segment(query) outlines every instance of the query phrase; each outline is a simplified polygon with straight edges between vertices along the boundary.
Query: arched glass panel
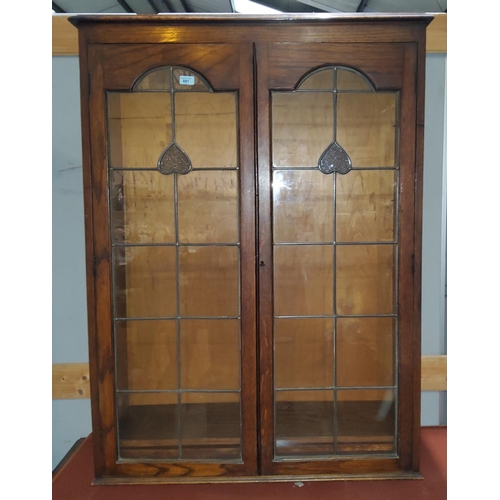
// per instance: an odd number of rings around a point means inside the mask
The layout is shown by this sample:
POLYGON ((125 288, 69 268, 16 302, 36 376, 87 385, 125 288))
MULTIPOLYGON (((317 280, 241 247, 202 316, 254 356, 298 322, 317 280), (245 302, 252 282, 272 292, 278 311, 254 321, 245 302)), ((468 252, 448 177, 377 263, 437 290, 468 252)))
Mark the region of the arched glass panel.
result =
POLYGON ((297 91, 312 90, 326 90, 349 91, 375 91, 373 86, 366 76, 351 68, 336 66, 334 67, 330 66, 325 68, 321 68, 312 72, 307 75, 297 84, 297 91))
POLYGON ((149 71, 137 79, 132 88, 135 91, 170 91, 172 88, 178 91, 213 91, 210 85, 199 73, 187 68, 181 67, 163 66, 165 67, 155 68, 149 71))

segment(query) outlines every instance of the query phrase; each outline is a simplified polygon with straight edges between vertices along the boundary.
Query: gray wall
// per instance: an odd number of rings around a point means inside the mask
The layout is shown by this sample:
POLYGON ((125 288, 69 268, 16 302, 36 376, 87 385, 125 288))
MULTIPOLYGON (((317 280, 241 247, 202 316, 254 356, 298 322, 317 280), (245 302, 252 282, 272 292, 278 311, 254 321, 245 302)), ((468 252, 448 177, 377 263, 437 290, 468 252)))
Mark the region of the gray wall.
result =
MULTIPOLYGON (((53 330, 52 359, 53 363, 64 363, 83 362, 88 361, 86 304, 85 261, 82 170, 79 81, 78 57, 53 57, 52 80, 53 94, 52 98, 53 114, 53 207, 52 233, 53 241, 53 330)), ((78 438, 87 436, 91 431, 90 400, 63 400, 52 402, 53 449, 52 454, 53 469, 78 438)))
MULTIPOLYGON (((422 263, 422 355, 445 354, 445 270, 446 226, 445 221, 446 210, 445 126, 446 54, 428 54, 426 60, 426 88, 424 166, 423 234, 422 263)), ((422 425, 445 424, 444 394, 436 392, 423 392, 422 397, 422 425)))
MULTIPOLYGON (((78 57, 53 57, 53 287, 53 363, 83 362, 88 361, 85 278, 83 199, 82 185, 78 57)), ((432 355, 445 353, 444 308, 444 216, 445 184, 444 180, 445 88, 445 76, 446 54, 427 55, 425 161, 424 183, 423 254, 422 353, 432 355)), ((53 402, 53 468, 57 465, 77 439, 87 436, 91 431, 90 400, 63 400, 53 402)), ((422 404, 422 425, 434 425, 444 422, 444 411, 440 393, 423 393, 422 404)))

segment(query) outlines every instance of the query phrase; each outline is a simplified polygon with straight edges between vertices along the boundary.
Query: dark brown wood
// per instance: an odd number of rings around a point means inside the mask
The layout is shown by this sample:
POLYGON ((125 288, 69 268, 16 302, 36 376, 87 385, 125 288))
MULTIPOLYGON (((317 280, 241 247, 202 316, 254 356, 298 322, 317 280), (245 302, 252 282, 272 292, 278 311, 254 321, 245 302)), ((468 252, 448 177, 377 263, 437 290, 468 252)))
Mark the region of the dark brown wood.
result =
MULTIPOLYGON (((168 55, 169 65, 181 66, 194 68, 206 78, 213 88, 220 90, 230 90, 239 88, 240 74, 238 70, 240 62, 239 54, 234 45, 214 44, 177 44, 169 46, 168 55)), ((104 88, 116 90, 129 90, 138 76, 150 69, 164 64, 166 54, 164 45, 141 45, 135 44, 125 45, 109 44, 102 47, 102 63, 107 69, 104 75, 104 88)))
POLYGON ((259 398, 259 430, 260 434, 259 449, 260 473, 266 475, 271 473, 270 465, 274 454, 274 442, 273 377, 273 289, 272 278, 273 274, 271 192, 270 113, 268 84, 269 72, 268 44, 256 43, 256 59, 258 63, 256 69, 257 128, 257 156, 259 204, 258 210, 259 266, 259 398))
POLYGON ((69 17, 69 21, 76 26, 87 23, 109 23, 110 21, 114 24, 151 24, 155 25, 169 23, 217 23, 222 22, 239 25, 249 23, 257 23, 261 24, 290 22, 295 23, 308 22, 312 21, 318 24, 327 23, 346 23, 359 22, 366 23, 381 22, 410 21, 414 22, 423 21, 426 25, 432 20, 432 16, 420 14, 387 14, 381 13, 377 14, 371 13, 319 14, 292 13, 284 15, 254 15, 228 14, 221 15, 216 13, 187 15, 181 14, 172 14, 159 16, 147 15, 122 16, 118 17, 110 15, 81 15, 69 17))
POLYGON ((361 51, 354 44, 344 43, 324 43, 320 45, 312 43, 291 44, 287 43, 275 43, 269 45, 269 89, 293 90, 301 78, 309 72, 326 65, 338 65, 361 69, 372 82, 377 90, 395 90, 402 88, 403 78, 403 60, 404 44, 396 43, 390 45, 377 43, 371 43, 361 51))
MULTIPOLYGON (((399 206, 399 280, 398 284, 399 326, 398 454, 401 470, 411 470, 414 441, 413 428, 419 417, 419 409, 414 400, 417 378, 413 370, 419 371, 420 360, 415 360, 415 352, 420 351, 418 338, 420 334, 415 324, 414 301, 414 282, 417 276, 414 269, 415 235, 414 206, 415 202, 416 100, 415 76, 417 69, 416 55, 417 43, 386 47, 369 45, 373 48, 370 59, 357 60, 356 69, 360 70, 374 81, 371 71, 376 67, 376 74, 383 73, 385 53, 390 52, 391 56, 392 79, 387 79, 391 72, 385 75, 381 88, 401 90, 400 181, 399 206)), ((261 395, 261 450, 267 450, 267 456, 262 456, 262 470, 267 474, 277 474, 285 471, 306 474, 313 468, 316 472, 336 471, 340 473, 350 467, 352 472, 362 470, 366 465, 363 460, 331 461, 316 460, 312 463, 294 460, 294 465, 278 463, 271 460, 274 439, 269 438, 274 434, 273 410, 272 357, 272 283, 272 272, 263 270, 261 272, 261 286, 260 333, 261 345, 265 346, 261 352, 261 395)), ((302 54, 302 44, 294 45, 288 56, 285 47, 290 49, 290 45, 269 44, 268 82, 259 81, 259 92, 264 102, 259 101, 259 141, 265 142, 270 130, 264 126, 269 113, 268 90, 274 85, 280 88, 294 88, 297 83, 307 72, 305 64, 310 61, 312 68, 345 61, 349 50, 353 51, 354 47, 349 45, 345 48, 340 44, 329 44, 329 50, 323 50, 323 45, 315 51, 313 44, 307 45, 302 54), (288 76, 284 70, 286 59, 290 60, 291 71, 288 76), (335 50, 340 48, 340 56, 335 50)), ((259 181, 261 212, 260 221, 260 254, 270 257, 272 250, 270 197, 266 189, 268 159, 262 159, 263 171, 259 181)), ((259 159, 269 151, 269 147, 259 152, 259 159)), ((393 461, 391 467, 397 467, 393 461)))
POLYGON ((94 222, 93 205, 93 186, 90 127, 91 121, 91 113, 88 105, 90 93, 90 80, 88 64, 88 47, 85 32, 79 31, 79 48, 81 69, 80 74, 80 84, 82 108, 81 116, 82 124, 82 146, 83 180, 85 220, 86 270, 87 290, 87 307, 89 342, 89 370, 91 381, 91 400, 92 424, 94 435, 100 437, 93 442, 94 452, 94 462, 97 477, 102 476, 104 452, 101 439, 101 420, 99 410, 99 368, 97 360, 97 354, 98 344, 96 318, 96 303, 94 257, 94 241, 93 226, 94 222))
POLYGON ((414 407, 413 400, 415 359, 414 352, 416 338, 414 310, 414 266, 415 243, 414 239, 415 165, 416 131, 415 123, 416 115, 416 56, 417 44, 408 45, 405 55, 405 74, 403 87, 400 96, 400 107, 401 119, 399 156, 400 168, 399 213, 398 296, 398 383, 399 387, 398 396, 398 451, 403 469, 411 469, 411 457, 413 440, 412 419, 413 411, 419 411, 414 407))
POLYGON ((421 27, 417 30, 418 36, 417 61, 417 100, 416 123, 417 130, 416 139, 415 177, 414 240, 414 278, 413 282, 414 292, 414 355, 413 370, 414 378, 413 397, 413 471, 420 471, 420 452, 421 448, 420 429, 421 381, 422 360, 421 355, 421 280, 422 268, 422 229, 423 207, 424 129, 425 90, 426 38, 425 28, 421 27))
POLYGON ((323 475, 311 475, 301 477, 305 484, 305 488, 293 487, 293 482, 298 481, 296 476, 280 476, 240 477, 230 478, 232 484, 227 484, 228 478, 213 478, 207 479, 180 477, 173 480, 152 477, 139 480, 132 478, 109 478, 93 482, 92 435, 86 438, 83 444, 70 459, 62 471, 53 480, 53 499, 60 500, 71 498, 78 500, 93 498, 97 500, 134 499, 139 496, 153 500, 165 498, 165 488, 157 488, 159 483, 169 483, 168 493, 175 498, 192 497, 190 498, 218 499, 223 495, 229 498, 268 499, 300 499, 305 497, 318 499, 361 500, 368 498, 375 500, 393 500, 403 498, 409 500, 421 500, 425 499, 446 500, 446 435, 447 431, 446 427, 422 427, 422 477, 420 481, 406 481, 401 479, 415 478, 415 474, 393 473, 389 478, 398 480, 381 481, 381 475, 367 474, 356 476, 357 481, 347 481, 353 477, 349 475, 337 475, 327 477, 323 475), (123 488, 119 484, 126 484, 133 487, 123 488), (197 484, 203 482, 209 482, 219 484, 197 484))
POLYGON ((137 59, 138 50, 119 51, 120 47, 91 45, 89 57, 90 77, 90 114, 93 118, 91 130, 91 159, 93 212, 99 223, 94 225, 92 236, 89 240, 95 242, 92 251, 94 265, 93 274, 96 291, 96 353, 94 357, 97 361, 96 374, 97 388, 92 392, 99 397, 93 399, 93 406, 97 408, 97 420, 101 430, 98 453, 104 462, 96 476, 103 477, 114 475, 146 476, 150 474, 172 476, 191 474, 196 476, 229 474, 252 475, 257 474, 256 405, 255 286, 255 241, 254 208, 255 192, 253 130, 254 119, 252 65, 252 45, 231 47, 219 45, 215 47, 193 46, 190 51, 197 56, 188 57, 185 46, 173 51, 172 58, 157 46, 144 48, 149 57, 137 59), (230 88, 240 90, 239 106, 240 120, 241 211, 242 293, 242 355, 245 360, 242 369, 243 464, 201 464, 185 462, 181 466, 164 467, 119 463, 118 456, 115 401, 115 380, 112 309, 112 272, 108 191, 107 186, 107 134, 105 120, 105 89, 129 89, 138 75, 156 65, 179 65, 183 63, 201 73, 198 64, 204 69, 220 69, 221 63, 224 70, 213 74, 212 83, 216 91, 218 83, 223 89, 230 88), (240 70, 243 75, 249 75, 240 86, 240 70))
MULTIPOLYGON (((297 24, 282 18, 274 25, 269 22, 262 25, 252 22, 235 24, 225 23, 201 23, 190 26, 181 25, 175 20, 168 19, 162 23, 144 25, 140 24, 131 29, 112 22, 104 31, 101 24, 81 25, 86 31, 90 42, 107 44, 120 43, 154 43, 158 44, 173 43, 200 43, 200 39, 207 43, 250 43, 256 40, 271 43, 279 40, 283 43, 323 43, 327 41, 331 43, 403 43, 415 40, 415 29, 408 22, 396 21, 392 23, 386 21, 369 23, 363 22, 341 23, 334 26, 310 21, 297 24)), ((425 25, 426 21, 415 21, 425 25)))
MULTIPOLYGON (((425 27, 432 17, 419 15, 273 16, 178 16, 79 16, 70 20, 79 27, 84 164, 89 340, 96 477, 112 482, 116 476, 131 481, 135 478, 190 479, 266 476, 309 477, 313 475, 409 476, 419 471, 420 319, 421 225, 425 27), (240 182, 241 319, 242 461, 223 460, 235 445, 233 436, 207 436, 200 449, 218 444, 221 455, 220 462, 177 461, 169 455, 175 439, 170 435, 148 460, 135 460, 141 446, 150 446, 150 439, 127 436, 125 424, 123 438, 130 443, 129 459, 118 458, 115 373, 112 304, 112 270, 106 114, 106 90, 128 91, 143 72, 162 65, 186 66, 205 76, 215 91, 238 91, 238 131, 240 182), (270 99, 270 90, 293 90, 301 79, 315 69, 328 65, 346 65, 364 73, 378 90, 399 91, 401 116, 398 257, 398 369, 397 456, 383 438, 372 449, 383 454, 376 457, 338 456, 315 460, 275 458, 275 423, 273 368, 273 268, 270 99)), ((328 449, 327 437, 317 436, 307 445, 311 451, 328 449)), ((362 450, 358 442, 346 442, 344 451, 362 450)), ((310 415, 318 411, 305 404, 299 412, 310 415)), ((300 443, 300 436, 291 440, 291 449, 300 443)))
POLYGON ((90 73, 90 82, 89 103, 91 120, 90 137, 93 213, 95 222, 93 226, 93 253, 96 325, 96 346, 97 373, 98 409, 100 422, 103 472, 112 473, 116 460, 116 442, 117 436, 114 406, 115 397, 114 384, 114 357, 111 283, 111 244, 110 239, 107 180, 107 146, 106 142, 107 132, 105 120, 105 95, 103 89, 103 68, 100 62, 100 46, 91 46, 88 53, 90 73))
POLYGON ((257 343, 256 332, 257 328, 256 305, 257 298, 256 255, 255 201, 256 189, 255 181, 254 134, 255 112, 253 85, 253 47, 249 44, 241 44, 239 52, 240 83, 239 100, 239 128, 240 170, 240 192, 241 208, 240 219, 241 259, 241 300, 242 314, 241 325, 242 392, 242 419, 243 459, 246 469, 246 474, 258 474, 257 453, 257 388, 256 384, 257 376, 257 343))

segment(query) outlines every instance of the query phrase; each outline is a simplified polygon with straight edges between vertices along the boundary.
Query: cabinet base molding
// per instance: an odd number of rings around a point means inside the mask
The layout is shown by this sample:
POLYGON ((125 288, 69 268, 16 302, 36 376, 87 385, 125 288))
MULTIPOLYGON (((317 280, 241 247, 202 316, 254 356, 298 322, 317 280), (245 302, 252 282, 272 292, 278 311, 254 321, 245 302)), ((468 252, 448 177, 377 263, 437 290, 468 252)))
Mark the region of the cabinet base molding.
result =
POLYGON ((162 477, 156 478, 127 478, 111 477, 95 479, 91 484, 100 486, 107 485, 113 486, 118 485, 170 484, 180 484, 237 483, 247 483, 290 482, 295 483, 325 481, 344 481, 348 480, 353 481, 366 480, 370 481, 377 480, 423 480, 422 474, 418 472, 394 472, 383 474, 362 474, 358 475, 354 474, 318 475, 305 476, 303 475, 295 476, 291 475, 287 476, 282 475, 278 476, 251 476, 239 477, 235 476, 227 477, 180 478, 166 478, 162 477))

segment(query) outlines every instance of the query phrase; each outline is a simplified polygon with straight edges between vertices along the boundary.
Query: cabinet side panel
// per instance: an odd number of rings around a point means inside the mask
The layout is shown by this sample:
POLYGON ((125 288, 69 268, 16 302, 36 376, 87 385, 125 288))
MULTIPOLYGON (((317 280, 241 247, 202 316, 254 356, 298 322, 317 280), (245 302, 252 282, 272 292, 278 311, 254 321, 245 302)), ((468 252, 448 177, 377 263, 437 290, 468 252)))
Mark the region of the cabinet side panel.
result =
POLYGON ((417 86, 417 116, 416 121, 417 125, 416 148, 416 185, 415 190, 416 194, 415 213, 415 259, 414 298, 415 333, 414 364, 414 418, 413 427, 414 431, 413 444, 413 471, 420 471, 420 418, 421 396, 421 301, 422 246, 423 188, 424 130, 425 90, 426 42, 426 32, 425 27, 421 27, 419 31, 417 69, 418 73, 417 86))
POLYGON ((107 164, 105 112, 105 96, 103 78, 102 56, 99 46, 91 46, 89 50, 89 80, 90 90, 89 94, 90 118, 90 159, 92 184, 93 242, 93 273, 95 300, 94 306, 95 316, 95 351, 92 355, 97 373, 97 381, 100 440, 102 449, 102 473, 109 476, 114 470, 117 456, 116 447, 116 434, 114 404, 114 376, 112 303, 111 296, 111 264, 108 191, 107 186, 107 164))
POLYGON ((400 153, 401 177, 399 197, 399 215, 400 219, 398 240, 399 244, 398 264, 399 268, 398 299, 399 332, 398 339, 398 374, 399 390, 398 429, 398 453, 402 470, 412 470, 412 456, 414 441, 415 412, 419 412, 415 405, 415 383, 416 371, 415 350, 420 357, 418 323, 414 309, 415 299, 415 283, 417 279, 415 271, 415 232, 416 174, 415 167, 416 125, 416 97, 417 43, 407 45, 405 56, 405 68, 403 88, 401 92, 401 144, 400 153))
POLYGON ((95 309, 95 291, 93 229, 93 214, 92 177, 90 147, 90 99, 88 55, 87 47, 86 30, 80 29, 79 34, 80 87, 81 98, 82 144, 83 179, 84 193, 86 266, 87 293, 88 336, 89 346, 89 363, 91 386, 91 402, 95 474, 97 478, 102 477, 104 465, 103 460, 104 455, 101 440, 101 428, 99 408, 98 372, 97 359, 97 339, 95 309))

